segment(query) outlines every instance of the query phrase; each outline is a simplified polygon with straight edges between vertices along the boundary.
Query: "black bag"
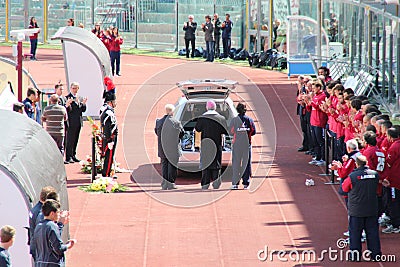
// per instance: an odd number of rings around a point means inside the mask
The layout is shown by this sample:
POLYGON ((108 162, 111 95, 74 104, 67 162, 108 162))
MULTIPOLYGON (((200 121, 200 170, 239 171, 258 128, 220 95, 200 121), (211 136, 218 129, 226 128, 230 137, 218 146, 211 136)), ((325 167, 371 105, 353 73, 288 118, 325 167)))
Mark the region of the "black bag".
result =
POLYGON ((182 50, 181 48, 178 52, 178 55, 181 56, 185 56, 186 54, 186 50, 184 47, 182 50))
POLYGON ((194 57, 203 57, 205 55, 204 51, 202 47, 198 47, 200 48, 196 48, 194 53, 194 57))
POLYGON ((245 49, 240 50, 234 57, 234 60, 247 60, 249 58, 249 54, 247 50, 245 49))

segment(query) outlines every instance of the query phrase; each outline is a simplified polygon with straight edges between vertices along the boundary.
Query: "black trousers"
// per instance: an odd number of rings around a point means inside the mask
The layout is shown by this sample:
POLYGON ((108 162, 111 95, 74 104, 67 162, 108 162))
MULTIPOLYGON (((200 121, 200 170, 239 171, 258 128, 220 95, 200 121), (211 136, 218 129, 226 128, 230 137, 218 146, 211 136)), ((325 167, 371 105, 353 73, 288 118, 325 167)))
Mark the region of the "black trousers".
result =
POLYGON ((321 127, 315 126, 311 126, 312 132, 313 137, 315 141, 314 151, 316 154, 316 160, 325 160, 325 154, 324 131, 323 133, 324 129, 321 127))
POLYGON ((191 55, 192 59, 194 57, 195 47, 195 39, 185 39, 185 43, 186 55, 187 59, 189 56, 189 41, 191 44, 191 55))
POLYGON ((120 51, 110 51, 110 56, 111 62, 112 72, 113 76, 115 74, 120 74, 120 51))
POLYGON ((113 147, 110 149, 107 144, 105 148, 105 156, 103 164, 102 172, 102 176, 105 177, 110 177, 111 172, 112 168, 112 163, 113 165, 114 159, 115 151, 117 143, 117 138, 115 138, 114 141, 113 147))
POLYGON ((163 179, 161 184, 162 188, 167 189, 171 186, 172 183, 176 183, 175 182, 177 175, 177 161, 175 162, 171 162, 166 158, 161 158, 161 162, 162 172, 163 179))
POLYGON ((31 55, 31 59, 35 59, 36 57, 36 53, 38 41, 38 39, 30 39, 30 41, 31 47, 30 52, 32 56, 31 55))
MULTIPOLYGON (((300 124, 303 135, 302 147, 307 150, 309 150, 311 147, 310 143, 311 135, 310 129, 307 123, 307 112, 306 114, 302 115, 304 114, 299 115, 300 120, 300 124)), ((309 114, 308 115, 309 117, 309 114)))
POLYGON ((221 169, 215 169, 207 168, 203 170, 202 171, 201 186, 204 188, 208 188, 211 181, 213 181, 213 187, 215 188, 219 188, 221 184, 221 181, 219 176, 220 170, 221 169))
POLYGON ((230 49, 231 45, 231 38, 222 38, 223 44, 223 57, 226 58, 229 56, 230 49))
POLYGON ((71 126, 71 124, 68 128, 67 134, 66 151, 66 160, 70 160, 72 157, 76 157, 76 152, 77 144, 79 139, 79 135, 81 130, 81 125, 77 126, 71 126))
POLYGON ((220 43, 221 35, 215 35, 214 37, 215 41, 214 53, 216 54, 214 54, 216 59, 217 58, 220 56, 220 43))
POLYGON ((398 228, 400 227, 400 190, 393 188, 388 188, 385 195, 387 203, 387 213, 386 213, 390 218, 390 223, 391 223, 393 227, 398 228))
POLYGON ((350 216, 349 219, 350 246, 350 251, 355 251, 359 252, 352 255, 358 255, 359 257, 355 257, 350 260, 360 261, 362 258, 362 246, 361 241, 362 235, 362 231, 365 230, 367 239, 367 247, 371 252, 371 259, 374 259, 377 255, 381 255, 381 248, 379 235, 379 231, 378 220, 377 216, 365 217, 358 217, 350 216))

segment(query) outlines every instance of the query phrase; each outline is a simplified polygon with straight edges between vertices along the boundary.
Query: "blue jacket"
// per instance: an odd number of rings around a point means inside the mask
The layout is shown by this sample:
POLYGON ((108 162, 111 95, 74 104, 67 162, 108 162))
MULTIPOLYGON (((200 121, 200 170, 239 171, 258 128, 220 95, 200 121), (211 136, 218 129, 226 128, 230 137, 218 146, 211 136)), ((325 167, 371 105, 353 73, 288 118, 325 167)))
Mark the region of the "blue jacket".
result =
POLYGON ((64 253, 67 249, 67 245, 63 244, 60 233, 59 228, 57 224, 50 220, 45 219, 38 224, 35 229, 33 239, 31 242, 32 250, 34 253, 35 263, 35 267, 46 267, 59 266, 64 263, 64 253))
POLYGON ((222 28, 222 38, 231 38, 231 33, 233 25, 232 21, 230 20, 226 20, 225 22, 224 20, 225 26, 226 27, 222 28))

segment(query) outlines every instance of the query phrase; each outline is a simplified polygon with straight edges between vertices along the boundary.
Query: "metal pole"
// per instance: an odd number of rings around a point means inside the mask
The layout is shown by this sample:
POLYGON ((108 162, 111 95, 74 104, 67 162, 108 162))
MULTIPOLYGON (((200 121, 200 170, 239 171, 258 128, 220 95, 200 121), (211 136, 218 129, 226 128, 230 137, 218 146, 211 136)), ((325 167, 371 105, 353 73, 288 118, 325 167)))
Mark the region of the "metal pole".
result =
POLYGON ((22 80, 22 56, 23 58, 22 51, 22 41, 18 41, 17 48, 17 68, 18 86, 18 101, 21 102, 22 102, 22 80))
POLYGON ((138 1, 140 0, 136 0, 135 3, 135 44, 134 48, 138 48, 138 1))
POLYGON ((393 85, 393 63, 393 53, 394 37, 392 33, 389 36, 389 58, 388 62, 390 63, 388 65, 389 79, 388 98, 389 104, 392 99, 393 85))
POLYGON ((5 5, 5 41, 8 42, 9 40, 9 30, 10 32, 9 26, 10 28, 9 22, 9 18, 10 8, 9 1, 11 0, 6 0, 5 5))
MULTIPOLYGON (((379 70, 379 64, 380 66, 379 60, 380 62, 379 58, 380 54, 379 55, 380 45, 380 40, 379 25, 379 21, 377 16, 376 26, 375 41, 375 68, 378 70, 379 70)), ((375 83, 375 88, 378 89, 379 87, 379 71, 378 71, 377 71, 375 83)))
POLYGON ((318 63, 318 67, 321 66, 321 61, 322 49, 321 45, 322 37, 322 0, 318 0, 317 15, 317 53, 318 63))
MULTIPOLYGON (((175 51, 178 51, 179 49, 179 9, 178 11, 179 5, 179 0, 176 0, 175 3, 175 9, 176 25, 176 42, 175 51)), ((215 11, 215 7, 214 5, 214 9, 215 11)))
POLYGON ((273 3, 274 3, 273 0, 269 0, 269 25, 268 29, 269 39, 269 48, 272 48, 273 46, 273 16, 274 18, 273 3))
POLYGON ((256 42, 256 52, 260 52, 261 50, 261 16, 261 0, 257 0, 257 27, 256 42))
POLYGON ((368 20, 367 29, 368 42, 367 40, 368 48, 368 64, 371 68, 372 66, 372 31, 372 15, 370 11, 368 11, 368 20))
POLYGON ((43 2, 44 7, 43 10, 43 42, 46 43, 47 43, 48 37, 48 2, 49 1, 45 0, 43 2))
POLYGON ((363 16, 361 11, 361 7, 360 7, 358 15, 359 15, 358 26, 359 24, 358 39, 358 70, 362 69, 361 68, 362 61, 363 45, 362 47, 363 39, 363 16))
POLYGON ((351 45, 350 62, 351 66, 353 67, 355 55, 356 43, 355 44, 356 40, 355 36, 356 30, 356 12, 354 12, 353 15, 352 19, 351 34, 351 42, 350 47, 351 45))
POLYGON ((396 81, 397 90, 396 95, 396 110, 399 110, 400 102, 399 104, 400 98, 400 83, 399 79, 400 61, 400 48, 399 50, 400 44, 400 35, 398 32, 397 41, 397 53, 396 60, 397 64, 396 81))
MULTIPOLYGON (((386 77, 385 79, 386 73, 386 26, 385 13, 384 11, 383 18, 383 34, 382 39, 383 37, 382 46, 382 58, 381 62, 382 70, 381 68, 382 74, 382 97, 384 98, 386 94, 386 77)), ((386 10, 386 5, 385 8, 386 10)))
POLYGON ((96 0, 91 0, 91 22, 93 29, 95 26, 95 18, 94 20, 95 15, 94 11, 95 7, 95 3, 93 2, 96 0))
POLYGON ((92 163, 91 179, 92 183, 96 178, 97 173, 96 162, 96 141, 95 137, 93 137, 91 138, 92 144, 92 163))
POLYGON ((322 176, 329 176, 329 138, 332 138, 329 133, 327 129, 325 128, 323 129, 324 135, 324 144, 325 152, 324 150, 325 158, 325 173, 319 175, 322 176))

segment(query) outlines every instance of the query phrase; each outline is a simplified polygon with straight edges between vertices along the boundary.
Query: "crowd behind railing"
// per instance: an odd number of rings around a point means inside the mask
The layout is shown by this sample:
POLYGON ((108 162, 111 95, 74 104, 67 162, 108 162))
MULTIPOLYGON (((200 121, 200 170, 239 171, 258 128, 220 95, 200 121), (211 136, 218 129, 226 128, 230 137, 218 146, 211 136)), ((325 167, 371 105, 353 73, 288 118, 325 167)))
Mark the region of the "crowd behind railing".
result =
MULTIPOLYGON (((370 98, 362 94, 355 94, 353 88, 346 88, 338 81, 332 80, 328 67, 319 67, 316 80, 309 76, 299 76, 297 83, 297 112, 299 116, 301 128, 303 134, 302 145, 297 150, 313 157, 307 164, 318 166, 326 166, 326 170, 340 181, 338 192, 343 197, 351 215, 348 200, 349 193, 344 190, 351 176, 362 164, 362 156, 365 156, 367 164, 369 170, 376 171, 379 176, 379 181, 376 191, 376 196, 378 200, 377 219, 383 228, 381 232, 387 234, 400 232, 400 126, 395 124, 390 116, 380 109, 379 104, 373 103, 370 98), (328 154, 327 148, 332 155, 327 158, 328 154)), ((370 239, 371 245, 380 241, 378 236, 378 241, 370 239)), ((351 236, 347 230, 344 235, 351 236)), ((365 241, 365 234, 362 239, 365 241)), ((371 233, 371 228, 367 228, 371 233)))

